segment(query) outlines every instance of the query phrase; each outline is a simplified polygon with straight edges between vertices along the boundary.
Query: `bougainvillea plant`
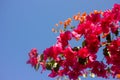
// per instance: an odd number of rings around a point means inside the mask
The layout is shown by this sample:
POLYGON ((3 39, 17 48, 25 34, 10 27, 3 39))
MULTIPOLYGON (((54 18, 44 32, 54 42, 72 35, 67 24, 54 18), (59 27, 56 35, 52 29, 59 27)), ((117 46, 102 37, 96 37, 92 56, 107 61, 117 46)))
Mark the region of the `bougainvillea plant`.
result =
MULTIPOLYGON (((53 78, 58 76, 59 77, 67 76, 70 80, 79 80, 77 79, 81 76, 84 76, 91 75, 91 77, 98 76, 96 77, 108 78, 111 76, 114 78, 120 78, 120 4, 114 4, 113 8, 111 10, 109 9, 105 11, 98 11, 96 10, 90 13, 91 14, 83 13, 79 13, 75 15, 71 18, 69 18, 63 22, 61 20, 59 24, 56 24, 57 27, 62 25, 63 29, 60 29, 59 35, 55 44, 50 47, 45 49, 42 54, 39 54, 37 49, 35 48, 32 49, 29 53, 29 59, 27 62, 27 63, 32 65, 36 70, 38 70, 40 65, 42 68, 42 72, 46 70, 50 70, 51 72, 48 76, 53 78), (75 46, 73 47, 70 43, 71 40, 76 40, 80 46, 75 46), (72 23, 76 21, 78 23, 77 26, 73 26, 72 23), (99 56, 103 56, 103 59, 102 57, 100 61, 98 58, 99 56), (98 55, 99 51, 101 53, 98 55)), ((58 32, 57 29, 52 29, 53 32, 58 32)))

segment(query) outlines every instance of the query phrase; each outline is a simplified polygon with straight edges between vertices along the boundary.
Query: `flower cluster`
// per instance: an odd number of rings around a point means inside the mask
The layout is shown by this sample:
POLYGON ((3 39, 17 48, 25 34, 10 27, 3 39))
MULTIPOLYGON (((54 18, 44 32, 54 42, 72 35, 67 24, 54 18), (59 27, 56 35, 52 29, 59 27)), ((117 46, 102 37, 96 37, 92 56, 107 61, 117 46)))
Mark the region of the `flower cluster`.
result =
MULTIPOLYGON (((73 16, 73 18, 69 18, 63 22, 61 22, 60 21, 60 25, 65 27, 64 28, 61 32, 60 30, 60 34, 57 38, 57 42, 54 45, 50 47, 45 49, 43 52, 43 54, 38 54, 37 49, 32 49, 29 54, 29 59, 27 63, 32 65, 35 69, 38 69, 41 64, 44 72, 44 70, 49 70, 52 72, 47 76, 52 77, 61 76, 65 76, 69 77, 70 80, 77 80, 79 76, 81 76, 91 74, 92 77, 94 73, 97 77, 108 78, 109 78, 109 76, 120 78, 120 33, 119 35, 120 27, 120 4, 114 4, 114 7, 110 10, 103 11, 99 11, 95 10, 95 11, 90 13, 90 14, 83 13, 82 16, 79 12, 78 14, 73 16), (72 46, 70 43, 71 39, 72 40, 74 39, 81 42, 82 40, 82 45, 73 47, 72 46), (103 59, 101 60, 99 60, 97 59, 98 55, 99 54, 97 54, 99 50, 101 50, 101 54, 99 55, 103 55, 103 59), (72 20, 77 21, 79 22, 77 27, 70 26, 72 25, 72 20), (71 29, 68 28, 70 27, 71 29)), ((59 24, 56 24, 56 25, 58 28, 59 24)), ((55 32, 55 29, 52 30, 55 32)))

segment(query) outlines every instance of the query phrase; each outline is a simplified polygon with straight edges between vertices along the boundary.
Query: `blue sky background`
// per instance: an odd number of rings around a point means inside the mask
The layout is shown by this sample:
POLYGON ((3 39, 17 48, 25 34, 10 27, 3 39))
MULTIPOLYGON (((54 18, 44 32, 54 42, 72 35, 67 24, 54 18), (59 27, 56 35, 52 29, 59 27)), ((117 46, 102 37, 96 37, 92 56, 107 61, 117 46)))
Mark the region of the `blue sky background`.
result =
MULTIPOLYGON (((71 17, 79 12, 83 12, 85 11, 88 13, 96 9, 98 10, 102 10, 111 9, 114 3, 120 3, 120 0, 0 0, 0 80, 56 80, 47 77, 48 71, 43 73, 44 74, 40 74, 40 71, 36 72, 31 66, 26 64, 26 62, 28 59, 28 53, 30 50, 30 49, 35 47, 38 48, 38 49, 40 53, 46 48, 52 45, 56 42, 56 36, 55 34, 51 32, 51 30, 54 26, 54 24, 61 20, 63 21, 69 17, 71 17)), ((92 80, 94 79, 92 78, 83 78, 83 80, 92 80)), ((93 80, 104 80, 105 79, 100 78, 96 78, 93 80)))

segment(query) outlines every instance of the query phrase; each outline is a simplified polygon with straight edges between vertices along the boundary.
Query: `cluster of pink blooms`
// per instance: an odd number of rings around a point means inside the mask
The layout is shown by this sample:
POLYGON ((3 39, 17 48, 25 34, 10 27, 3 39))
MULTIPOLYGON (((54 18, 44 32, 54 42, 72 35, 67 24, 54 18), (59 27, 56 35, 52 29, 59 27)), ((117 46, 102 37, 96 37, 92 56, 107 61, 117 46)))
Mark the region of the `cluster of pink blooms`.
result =
POLYGON ((76 27, 71 30, 66 30, 59 33, 61 34, 57 37, 57 41, 56 44, 50 47, 45 49, 43 52, 43 54, 38 54, 38 52, 36 48, 34 48, 30 51, 29 56, 29 60, 26 62, 36 68, 37 70, 41 64, 43 70, 42 71, 46 70, 50 70, 52 72, 47 76, 51 77, 62 76, 68 76, 70 80, 77 80, 78 78, 79 77, 84 75, 82 74, 87 74, 92 73, 96 75, 97 77, 108 78, 112 75, 114 79, 116 76, 116 75, 120 74, 120 32, 119 34, 120 28, 120 4, 114 4, 114 6, 111 10, 107 10, 103 12, 89 13, 91 14, 86 15, 84 21, 79 23, 77 27, 76 27), (70 42, 73 38, 74 39, 78 41, 82 41, 82 45, 81 46, 73 47, 71 46, 70 42), (97 59, 99 50, 101 50, 100 56, 101 55, 103 55, 104 59, 100 61, 100 60, 97 59), (82 37, 85 40, 81 40, 82 37))

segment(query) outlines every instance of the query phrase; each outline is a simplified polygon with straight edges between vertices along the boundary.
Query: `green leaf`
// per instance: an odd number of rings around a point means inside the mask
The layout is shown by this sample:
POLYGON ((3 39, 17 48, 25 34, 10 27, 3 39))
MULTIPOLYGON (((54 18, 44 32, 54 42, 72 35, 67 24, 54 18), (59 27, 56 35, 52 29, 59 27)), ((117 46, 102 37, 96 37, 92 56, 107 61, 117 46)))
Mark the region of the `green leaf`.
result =
POLYGON ((56 71, 58 71, 60 66, 59 65, 59 64, 55 62, 53 66, 54 71, 58 72, 56 71))
POLYGON ((83 77, 86 78, 87 78, 87 74, 83 74, 83 77))
POLYGON ((41 54, 38 58, 38 62, 42 62, 44 58, 44 54, 41 54))
POLYGON ((111 70, 109 66, 107 69, 107 70, 110 74, 111 72, 111 70))
POLYGON ((88 58, 79 58, 78 62, 83 65, 86 65, 88 62, 88 58))
POLYGON ((72 29, 73 29, 76 27, 74 26, 69 27, 72 29))
POLYGON ((66 31, 67 29, 67 27, 65 25, 63 31, 66 31))
POLYGON ((117 29, 115 33, 114 32, 115 36, 118 36, 119 32, 117 29))
POLYGON ((48 70, 52 70, 52 66, 50 62, 49 62, 47 63, 46 64, 46 69, 48 70))
POLYGON ((106 46, 103 50, 104 57, 105 56, 110 56, 110 54, 106 46))
POLYGON ((93 78, 95 77, 95 74, 94 73, 90 73, 90 77, 93 78))
POLYGON ((82 47, 84 47, 86 44, 85 39, 82 43, 82 47))
POLYGON ((77 51, 81 48, 79 46, 77 47, 72 48, 73 51, 77 51))
POLYGON ((111 37, 110 32, 106 37, 107 42, 110 43, 111 41, 111 37))
POLYGON ((53 59, 51 62, 50 60, 50 62, 52 66, 52 68, 55 62, 53 59))
POLYGON ((99 37, 98 35, 98 40, 101 41, 100 35, 99 37))
POLYGON ((34 68, 37 72, 39 68, 40 67, 39 63, 35 65, 34 68))
POLYGON ((54 63, 55 65, 55 61, 54 60, 50 60, 52 61, 46 63, 46 69, 48 70, 52 70, 53 68, 54 65, 55 67, 54 63))
POLYGON ((56 68, 58 64, 58 63, 55 62, 53 65, 53 68, 56 68))

